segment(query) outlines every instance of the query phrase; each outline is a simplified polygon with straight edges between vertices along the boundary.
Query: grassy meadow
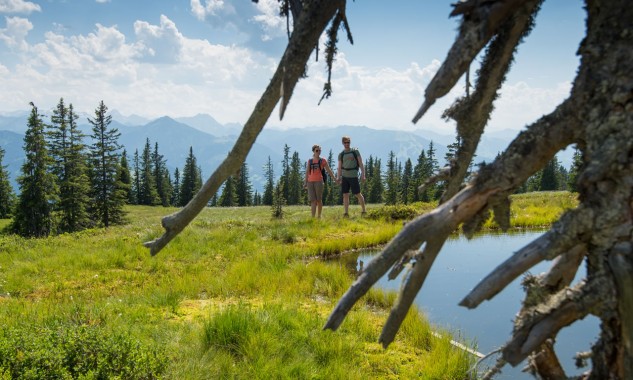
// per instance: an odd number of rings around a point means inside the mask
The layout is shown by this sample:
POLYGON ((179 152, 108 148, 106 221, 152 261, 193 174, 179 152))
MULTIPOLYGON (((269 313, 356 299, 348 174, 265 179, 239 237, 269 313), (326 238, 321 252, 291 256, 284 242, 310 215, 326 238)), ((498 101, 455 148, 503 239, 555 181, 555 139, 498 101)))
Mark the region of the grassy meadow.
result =
MULTIPOLYGON (((284 207, 284 219, 272 219, 270 207, 206 208, 185 230, 154 258, 142 244, 161 235, 160 218, 178 209, 136 206, 128 207, 129 224, 105 229, 97 229, 41 239, 28 239, 0 233, 0 379, 144 379, 287 378, 346 379, 385 378, 464 379, 475 358, 450 344, 450 332, 440 331, 444 338, 438 338, 420 310, 411 310, 395 342, 385 351, 376 341, 395 295, 373 290, 357 304, 338 331, 322 331, 323 324, 339 298, 354 280, 349 267, 339 262, 330 262, 319 259, 388 242, 402 227, 400 217, 432 210, 431 204, 398 207, 368 206, 369 217, 361 219, 359 206, 351 206, 351 218, 342 218, 342 206, 324 207, 322 220, 311 219, 309 206, 284 207)), ((576 205, 574 194, 555 192, 513 196, 512 221, 520 228, 548 226, 563 210, 576 205)), ((0 230, 10 221, 0 220, 0 230)))

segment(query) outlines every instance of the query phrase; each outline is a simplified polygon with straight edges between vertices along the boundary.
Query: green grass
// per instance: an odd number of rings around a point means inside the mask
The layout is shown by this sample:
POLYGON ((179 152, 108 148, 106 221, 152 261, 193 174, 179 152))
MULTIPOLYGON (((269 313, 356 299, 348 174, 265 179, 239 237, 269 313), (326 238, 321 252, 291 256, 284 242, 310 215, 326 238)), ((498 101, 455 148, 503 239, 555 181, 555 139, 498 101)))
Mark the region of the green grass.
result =
MULTIPOLYGON (((370 204, 368 218, 360 218, 358 206, 353 206, 350 220, 342 218, 342 207, 324 207, 322 220, 311 219, 308 206, 285 207, 284 220, 271 219, 270 207, 206 209, 155 258, 141 244, 162 234, 160 219, 178 209, 136 206, 128 208, 130 224, 41 239, 26 239, 11 235, 0 235, 0 378, 47 378, 41 374, 52 373, 48 378, 204 379, 215 378, 383 378, 464 379, 473 358, 450 345, 448 332, 441 332, 445 339, 433 336, 429 324, 419 312, 412 309, 388 351, 376 342, 396 295, 372 289, 355 307, 337 332, 321 330, 328 315, 353 280, 347 266, 316 259, 355 249, 385 244, 402 228, 401 215, 410 216, 411 207, 384 208, 370 204)), ((522 195, 513 197, 513 217, 521 221, 520 228, 529 225, 542 226, 576 203, 568 193, 522 195)), ((420 213, 430 210, 433 205, 413 205, 420 213)), ((8 225, 8 220, 0 220, 0 227, 8 225)))

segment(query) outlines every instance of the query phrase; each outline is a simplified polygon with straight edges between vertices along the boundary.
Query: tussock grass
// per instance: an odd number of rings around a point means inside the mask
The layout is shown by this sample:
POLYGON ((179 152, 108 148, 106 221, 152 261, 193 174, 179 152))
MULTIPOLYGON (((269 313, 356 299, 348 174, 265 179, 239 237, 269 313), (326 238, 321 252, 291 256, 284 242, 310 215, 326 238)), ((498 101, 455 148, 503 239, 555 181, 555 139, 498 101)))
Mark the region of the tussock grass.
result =
MULTIPOLYGON (((515 194, 510 197, 511 203, 510 219, 512 228, 544 228, 549 226, 557 220, 562 215, 564 211, 575 208, 578 204, 577 194, 564 191, 551 191, 549 192, 537 192, 521 194, 515 194)), ((498 226, 491 217, 484 226, 484 228, 493 229, 498 229, 498 226)))
MULTIPOLYGON (((343 219, 341 207, 325 207, 322 220, 312 219, 308 206, 285 207, 284 220, 271 219, 269 207, 207 209, 158 255, 152 258, 141 244, 162 234, 160 219, 176 208, 129 207, 129 224, 40 239, 27 239, 0 233, 0 349, 0 378, 18 372, 41 371, 46 362, 55 363, 58 376, 93 378, 98 372, 107 377, 186 379, 232 378, 385 378, 462 379, 474 358, 450 345, 450 334, 442 332, 443 339, 433 336, 427 321, 417 310, 412 310, 388 351, 376 342, 396 294, 372 289, 353 310, 338 331, 322 331, 325 320, 344 291, 351 285, 354 262, 318 260, 352 250, 385 244, 402 228, 402 221, 392 216, 411 212, 411 207, 382 210, 378 205, 369 205, 369 214, 384 216, 362 218, 352 205, 351 219, 343 219), (97 358, 120 357, 119 367, 98 366, 98 361, 85 361, 75 365, 66 364, 82 350, 91 350, 97 358), (39 343, 17 351, 15 343, 28 340, 39 343), (128 364, 143 371, 129 375, 122 368, 128 364)), ((572 195, 565 193, 513 196, 513 216, 523 226, 545 223, 576 203, 572 195)), ((415 205, 419 213, 426 211, 425 205, 415 205)))

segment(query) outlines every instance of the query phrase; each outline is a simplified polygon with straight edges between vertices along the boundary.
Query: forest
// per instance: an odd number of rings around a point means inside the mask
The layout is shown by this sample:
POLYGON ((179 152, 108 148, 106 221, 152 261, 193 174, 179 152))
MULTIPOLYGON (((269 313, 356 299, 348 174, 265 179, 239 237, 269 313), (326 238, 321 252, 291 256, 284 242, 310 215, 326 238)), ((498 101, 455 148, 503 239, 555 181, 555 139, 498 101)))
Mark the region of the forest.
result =
MULTIPOLYGON (((140 152, 137 147, 129 158, 127 149, 118 143, 119 131, 110 127, 111 117, 105 104, 101 103, 95 110, 95 119, 87 118, 93 128, 91 136, 84 136, 77 128, 77 117, 71 104, 66 106, 62 97, 46 124, 33 104, 24 143, 26 159, 18 181, 20 190, 18 195, 14 194, 6 167, 2 165, 3 151, 0 147, 0 218, 14 218, 9 230, 21 235, 39 237, 126 222, 123 209, 124 204, 158 206, 185 206, 202 187, 202 171, 191 146, 183 168, 170 171, 157 143, 152 144, 149 136, 140 152)), ((370 154, 364 161, 367 181, 361 185, 367 203, 392 205, 439 200, 445 189, 444 181, 431 182, 442 170, 432 140, 427 149, 421 151, 416 159, 398 160, 392 150, 384 166, 382 159, 370 154)), ((285 144, 280 174, 276 174, 270 156, 263 166, 266 182, 262 193, 254 189, 249 177, 249 166, 244 162, 238 172, 228 178, 218 192, 208 201, 208 207, 234 207, 281 204, 286 205, 307 205, 307 194, 303 188, 306 160, 285 144)), ((576 149, 571 167, 565 169, 555 157, 543 168, 530 177, 516 192, 564 190, 577 191, 575 185, 581 157, 576 149)), ((324 205, 342 205, 342 197, 338 184, 331 178, 327 178, 324 193, 324 205)), ((449 146, 443 161, 448 163, 452 161, 459 146, 457 141, 449 146)), ((331 167, 337 168, 336 155, 331 149, 326 159, 331 167)), ((470 179, 471 165, 466 181, 470 179)))

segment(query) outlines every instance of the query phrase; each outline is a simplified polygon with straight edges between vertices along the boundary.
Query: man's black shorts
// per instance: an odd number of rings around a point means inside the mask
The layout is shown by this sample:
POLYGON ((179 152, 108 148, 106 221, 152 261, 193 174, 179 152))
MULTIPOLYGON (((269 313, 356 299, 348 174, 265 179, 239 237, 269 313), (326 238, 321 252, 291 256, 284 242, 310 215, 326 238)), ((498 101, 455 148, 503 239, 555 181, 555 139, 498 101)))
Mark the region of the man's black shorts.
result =
POLYGON ((341 188, 343 194, 349 193, 351 187, 351 192, 355 195, 360 193, 360 185, 359 181, 357 177, 347 178, 349 177, 342 177, 342 184, 341 188))

